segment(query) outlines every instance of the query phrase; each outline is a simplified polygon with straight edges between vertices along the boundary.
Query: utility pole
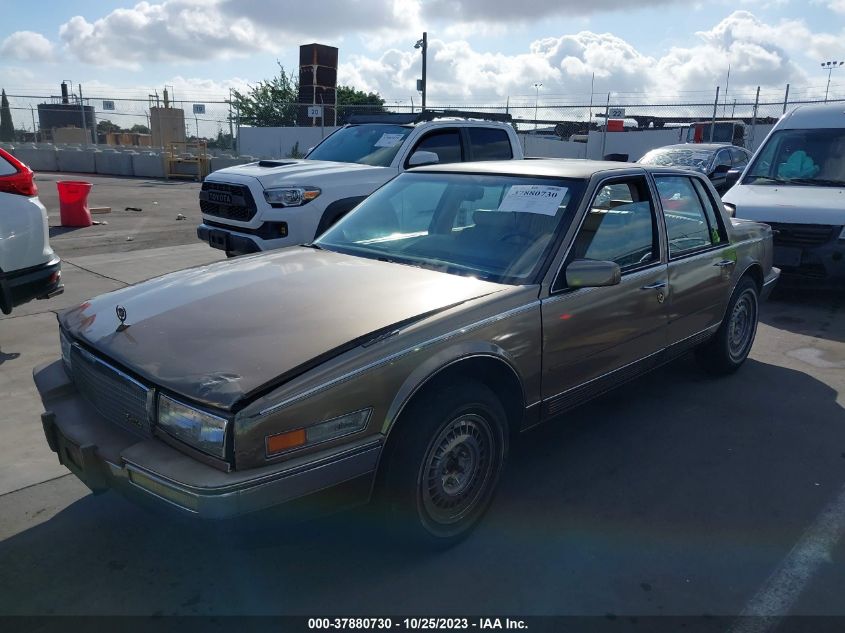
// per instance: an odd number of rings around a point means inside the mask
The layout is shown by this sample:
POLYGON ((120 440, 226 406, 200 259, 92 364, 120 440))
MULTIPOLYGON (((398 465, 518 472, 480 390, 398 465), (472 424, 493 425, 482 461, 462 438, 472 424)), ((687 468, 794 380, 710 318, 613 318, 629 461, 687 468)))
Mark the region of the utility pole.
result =
POLYGON ((422 57, 422 76, 420 84, 421 88, 420 92, 422 93, 421 99, 422 101, 421 111, 425 113, 426 105, 426 97, 427 87, 426 83, 427 79, 427 32, 423 32, 422 39, 417 41, 414 47, 416 49, 421 49, 422 57))
POLYGON ((790 84, 787 84, 785 93, 783 109, 782 114, 785 114, 787 109, 789 96, 790 86, 790 84))
POLYGON ((535 91, 535 104, 534 119, 535 125, 534 130, 536 134, 538 123, 538 109, 539 89, 544 85, 538 82, 533 84, 535 91))
POLYGON ((231 141, 231 149, 234 149, 233 121, 232 118, 232 89, 230 86, 229 92, 228 115, 229 129, 229 133, 231 141))
POLYGON ((720 87, 717 86, 712 119, 709 142, 712 143, 714 139, 715 127, 716 121, 717 111, 719 100, 720 87))

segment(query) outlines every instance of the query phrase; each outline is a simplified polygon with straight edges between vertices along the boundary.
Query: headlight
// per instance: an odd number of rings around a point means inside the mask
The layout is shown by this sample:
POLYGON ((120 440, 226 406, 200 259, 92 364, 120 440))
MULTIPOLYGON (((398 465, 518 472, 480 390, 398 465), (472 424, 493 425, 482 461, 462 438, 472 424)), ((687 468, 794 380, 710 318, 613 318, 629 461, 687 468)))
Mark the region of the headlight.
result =
POLYGON ((266 437, 266 452, 268 457, 301 447, 320 443, 355 433, 366 429, 372 411, 370 407, 323 422, 306 427, 283 433, 272 435, 266 437))
POLYGON ((71 341, 60 327, 59 333, 61 352, 62 360, 66 370, 70 375, 71 369, 71 341))
POLYGON ((729 217, 735 217, 736 213, 736 206, 732 204, 728 203, 723 203, 723 205, 728 213, 729 217))
POLYGON ((201 451, 219 458, 225 458, 226 439, 228 420, 224 418, 202 411, 181 403, 165 395, 161 394, 158 401, 158 425, 172 436, 201 451))
POLYGON ((286 207, 303 205, 319 196, 321 192, 320 188, 312 187, 282 187, 267 189, 263 192, 267 202, 275 206, 282 206, 286 207))

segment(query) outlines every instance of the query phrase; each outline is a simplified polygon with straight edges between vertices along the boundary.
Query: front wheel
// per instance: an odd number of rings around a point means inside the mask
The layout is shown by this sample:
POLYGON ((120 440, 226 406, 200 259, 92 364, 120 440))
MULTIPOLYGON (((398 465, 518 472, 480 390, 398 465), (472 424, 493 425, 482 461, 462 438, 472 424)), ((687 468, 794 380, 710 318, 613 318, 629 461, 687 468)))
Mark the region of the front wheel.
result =
POLYGON ((745 277, 739 283, 732 296, 722 324, 714 337, 696 350, 696 357, 706 370, 714 374, 729 374, 737 370, 744 362, 750 353, 756 334, 758 319, 758 287, 751 278, 745 277))
POLYGON ((396 431, 399 435, 389 449, 382 478, 382 497, 391 533, 398 527, 402 537, 425 545, 442 547, 457 543, 474 528, 491 503, 507 454, 507 419, 502 405, 490 389, 478 382, 451 386, 411 403, 396 431))

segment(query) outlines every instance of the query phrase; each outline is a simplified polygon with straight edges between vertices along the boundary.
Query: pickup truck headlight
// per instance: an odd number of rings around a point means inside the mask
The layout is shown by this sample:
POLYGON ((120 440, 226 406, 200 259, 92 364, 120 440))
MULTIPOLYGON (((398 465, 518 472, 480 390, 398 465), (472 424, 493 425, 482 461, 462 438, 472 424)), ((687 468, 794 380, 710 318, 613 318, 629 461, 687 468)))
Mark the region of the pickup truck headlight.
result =
POLYGON ((321 192, 320 188, 312 187, 278 187, 264 190, 264 195, 267 202, 274 206, 282 206, 287 207, 303 205, 319 196, 321 192))
POLYGON ((161 393, 158 402, 158 425, 170 435, 201 451, 218 458, 225 459, 226 440, 228 420, 224 418, 199 410, 179 402, 161 393))
POLYGON ((729 217, 735 217, 736 213, 736 206, 732 204, 728 203, 723 203, 723 205, 728 213, 729 217))
POLYGON ((372 408, 367 408, 306 427, 283 433, 266 436, 266 452, 268 457, 306 446, 317 444, 362 431, 366 429, 372 412, 372 408))

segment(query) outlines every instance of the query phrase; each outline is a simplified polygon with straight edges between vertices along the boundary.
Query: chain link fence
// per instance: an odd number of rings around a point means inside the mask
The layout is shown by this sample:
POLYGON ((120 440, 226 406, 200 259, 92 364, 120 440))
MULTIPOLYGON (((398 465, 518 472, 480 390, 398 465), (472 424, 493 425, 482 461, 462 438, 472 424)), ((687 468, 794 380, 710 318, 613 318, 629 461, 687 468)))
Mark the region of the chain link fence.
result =
MULTIPOLYGON (((815 92, 792 92, 786 86, 783 91, 759 89, 753 92, 696 93, 687 100, 660 99, 641 93, 613 93, 593 96, 588 102, 573 103, 565 98, 541 95, 509 99, 502 103, 473 104, 449 102, 430 102, 430 107, 488 113, 510 114, 519 132, 549 134, 565 139, 603 128, 607 119, 621 119, 625 129, 682 128, 693 122, 705 122, 713 120, 735 120, 745 122, 753 139, 755 125, 771 125, 786 111, 799 104, 823 102, 815 92)), ((66 104, 57 96, 14 94, 8 96, 17 142, 62 142, 53 138, 54 128, 69 127, 83 128, 90 142, 98 144, 114 143, 115 137, 108 137, 107 132, 124 132, 138 136, 118 138, 116 144, 157 145, 151 135, 151 109, 164 104, 156 98, 131 98, 100 95, 81 98, 76 94, 71 94, 66 104)), ((256 123, 241 117, 236 105, 226 98, 170 99, 169 106, 183 111, 186 139, 206 139, 211 149, 236 151, 239 127, 256 123)), ((309 119, 315 127, 343 124, 351 114, 369 114, 381 112, 420 112, 419 104, 408 101, 385 101, 384 106, 338 106, 337 111, 327 106, 327 120, 323 123, 319 117, 309 119)), ((277 105, 300 113, 313 104, 287 104, 277 105)), ((845 102, 841 96, 836 101, 845 102)))

